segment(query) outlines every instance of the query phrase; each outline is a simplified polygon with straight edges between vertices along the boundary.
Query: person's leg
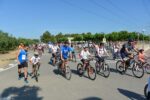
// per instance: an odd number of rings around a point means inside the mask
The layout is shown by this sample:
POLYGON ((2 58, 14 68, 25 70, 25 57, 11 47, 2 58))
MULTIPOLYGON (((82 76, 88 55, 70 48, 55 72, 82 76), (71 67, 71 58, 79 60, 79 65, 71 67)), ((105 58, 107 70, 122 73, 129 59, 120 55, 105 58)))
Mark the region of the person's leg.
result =
POLYGON ((20 81, 21 77, 21 64, 18 64, 18 78, 20 81))
POLYGON ((34 77, 35 72, 34 74, 35 70, 35 65, 33 63, 32 68, 32 74, 34 77))
POLYGON ((40 68, 40 62, 38 62, 38 71, 40 68))
POLYGON ((25 81, 27 81, 28 75, 28 66, 27 62, 25 62, 23 63, 24 71, 24 75, 25 81))

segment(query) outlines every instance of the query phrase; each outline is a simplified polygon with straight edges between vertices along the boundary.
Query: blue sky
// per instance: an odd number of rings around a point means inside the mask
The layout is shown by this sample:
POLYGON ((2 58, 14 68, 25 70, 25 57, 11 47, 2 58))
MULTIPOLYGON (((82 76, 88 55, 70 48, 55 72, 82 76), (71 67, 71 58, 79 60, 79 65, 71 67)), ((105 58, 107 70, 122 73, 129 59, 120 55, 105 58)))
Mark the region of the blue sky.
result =
POLYGON ((146 34, 150 33, 150 0, 0 0, 0 30, 7 32, 17 37, 34 38, 39 38, 41 34, 47 30, 53 34, 56 34, 60 32, 67 33, 75 33, 90 32, 94 33, 99 32, 104 32, 108 33, 114 31, 119 31, 123 30, 132 31, 136 31, 141 32, 143 28, 144 29, 146 34))

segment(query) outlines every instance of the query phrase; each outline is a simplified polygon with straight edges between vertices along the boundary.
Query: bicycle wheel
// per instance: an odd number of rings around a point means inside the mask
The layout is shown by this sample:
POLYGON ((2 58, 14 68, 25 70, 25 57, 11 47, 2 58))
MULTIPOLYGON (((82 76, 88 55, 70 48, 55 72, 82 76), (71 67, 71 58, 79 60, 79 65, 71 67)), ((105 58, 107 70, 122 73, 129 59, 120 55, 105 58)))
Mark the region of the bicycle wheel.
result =
POLYGON ((150 74, 150 64, 146 64, 142 67, 145 68, 146 73, 149 74, 150 74))
POLYGON ((69 66, 65 66, 65 76, 67 80, 70 80, 71 78, 71 71, 69 66))
POLYGON ((79 76, 83 76, 84 71, 83 70, 83 66, 80 62, 77 66, 77 71, 79 75, 79 76))
POLYGON ((125 72, 124 71, 124 62, 120 60, 118 60, 116 64, 116 70, 121 73, 125 72))
POLYGON ((87 72, 88 70, 88 76, 91 80, 95 80, 96 78, 96 72, 94 68, 89 65, 87 72))
POLYGON ((143 77, 144 73, 144 71, 143 66, 140 65, 136 63, 135 62, 132 68, 132 72, 135 77, 139 78, 143 77))
POLYGON ((146 98, 148 95, 148 84, 146 84, 144 88, 144 94, 146 98))
POLYGON ((97 60, 95 64, 96 72, 99 73, 100 71, 100 64, 97 60))
POLYGON ((102 70, 105 78, 106 76, 106 78, 109 77, 110 73, 110 69, 108 64, 104 64, 102 70))
POLYGON ((35 69, 35 79, 37 83, 38 81, 38 69, 36 64, 35 69))

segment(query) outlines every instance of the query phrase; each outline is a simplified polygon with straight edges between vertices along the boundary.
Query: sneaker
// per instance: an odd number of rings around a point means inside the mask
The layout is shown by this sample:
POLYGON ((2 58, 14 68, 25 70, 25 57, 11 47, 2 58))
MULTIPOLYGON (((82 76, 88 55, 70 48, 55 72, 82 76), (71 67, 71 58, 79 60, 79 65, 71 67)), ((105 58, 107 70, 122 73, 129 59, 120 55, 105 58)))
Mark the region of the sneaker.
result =
POLYGON ((18 80, 21 80, 21 77, 18 77, 18 80))
POLYGON ((28 81, 26 77, 24 80, 25 83, 28 83, 28 81))
POLYGON ((18 80, 21 80, 21 75, 19 75, 18 78, 18 80))

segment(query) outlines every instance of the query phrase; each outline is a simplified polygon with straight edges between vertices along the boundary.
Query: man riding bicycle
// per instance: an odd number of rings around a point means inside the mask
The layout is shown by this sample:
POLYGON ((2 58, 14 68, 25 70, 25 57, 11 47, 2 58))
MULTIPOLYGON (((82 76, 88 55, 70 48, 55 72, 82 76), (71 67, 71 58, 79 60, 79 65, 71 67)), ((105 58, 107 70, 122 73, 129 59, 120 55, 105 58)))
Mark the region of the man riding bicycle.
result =
POLYGON ((103 57, 105 53, 108 57, 109 55, 107 51, 104 46, 104 43, 100 43, 98 48, 96 49, 97 51, 96 52, 96 56, 98 59, 98 61, 103 62, 104 61, 104 57, 103 57))
POLYGON ((123 44, 123 45, 120 51, 121 57, 124 62, 124 58, 127 57, 129 57, 128 64, 130 64, 130 60, 133 59, 133 54, 131 53, 133 50, 137 52, 139 51, 137 50, 136 49, 134 44, 134 40, 130 38, 129 38, 127 43, 123 44))
POLYGON ((64 66, 66 62, 68 62, 69 55, 71 59, 72 57, 72 56, 70 52, 71 52, 71 47, 70 49, 69 44, 66 40, 66 43, 65 41, 63 46, 61 46, 60 50, 61 48, 61 62, 62 60, 61 68, 64 69, 64 66))

